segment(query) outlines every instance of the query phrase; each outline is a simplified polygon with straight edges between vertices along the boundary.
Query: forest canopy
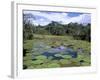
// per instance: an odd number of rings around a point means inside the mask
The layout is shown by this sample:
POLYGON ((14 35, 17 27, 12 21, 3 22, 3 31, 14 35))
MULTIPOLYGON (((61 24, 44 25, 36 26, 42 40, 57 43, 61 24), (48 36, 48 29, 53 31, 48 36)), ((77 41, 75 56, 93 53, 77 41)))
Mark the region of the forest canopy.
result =
POLYGON ((44 26, 38 25, 37 26, 31 23, 30 21, 24 20, 23 23, 23 36, 24 40, 31 39, 35 38, 34 37, 34 34, 51 35, 59 35, 57 36, 63 35, 67 35, 71 36, 75 39, 80 40, 85 40, 90 42, 90 38, 91 38, 90 34, 91 32, 90 33, 91 29, 90 28, 91 24, 88 24, 90 23, 83 25, 85 24, 74 23, 70 22, 72 23, 66 24, 65 25, 58 22, 53 21, 47 25, 44 26))

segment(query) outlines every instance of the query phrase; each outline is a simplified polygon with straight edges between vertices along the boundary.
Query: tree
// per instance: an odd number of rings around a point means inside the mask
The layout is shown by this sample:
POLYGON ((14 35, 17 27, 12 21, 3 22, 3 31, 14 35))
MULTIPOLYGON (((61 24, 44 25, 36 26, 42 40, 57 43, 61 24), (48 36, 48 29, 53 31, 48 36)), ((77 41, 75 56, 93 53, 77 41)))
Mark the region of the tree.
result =
POLYGON ((53 21, 49 24, 48 23, 48 27, 45 29, 47 30, 53 35, 64 35, 65 33, 63 25, 57 22, 53 21))
POLYGON ((30 39, 28 40, 33 39, 33 28, 32 30, 33 25, 31 24, 30 19, 29 21, 26 17, 25 19, 25 15, 23 15, 24 19, 23 20, 23 41, 30 39))

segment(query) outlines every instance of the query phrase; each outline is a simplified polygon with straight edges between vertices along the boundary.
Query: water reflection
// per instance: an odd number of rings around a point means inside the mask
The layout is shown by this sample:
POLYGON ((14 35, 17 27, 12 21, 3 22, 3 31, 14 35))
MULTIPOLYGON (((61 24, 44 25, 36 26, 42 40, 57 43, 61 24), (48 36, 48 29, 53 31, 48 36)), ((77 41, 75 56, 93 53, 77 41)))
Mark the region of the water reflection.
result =
MULTIPOLYGON (((70 47, 67 47, 62 45, 57 47, 52 47, 53 46, 43 45, 43 44, 39 44, 39 46, 37 46, 34 48, 36 50, 34 53, 36 52, 37 53, 37 52, 42 55, 47 57, 47 58, 52 57, 53 60, 60 60, 60 59, 64 59, 64 57, 62 57, 68 55, 68 56, 71 56, 72 58, 77 58, 77 51, 74 51, 73 48, 70 47), (57 56, 57 55, 62 54, 60 56, 57 56), (38 51, 36 52, 36 51, 38 51)), ((33 54, 33 59, 36 60, 34 59, 34 54, 33 54)))

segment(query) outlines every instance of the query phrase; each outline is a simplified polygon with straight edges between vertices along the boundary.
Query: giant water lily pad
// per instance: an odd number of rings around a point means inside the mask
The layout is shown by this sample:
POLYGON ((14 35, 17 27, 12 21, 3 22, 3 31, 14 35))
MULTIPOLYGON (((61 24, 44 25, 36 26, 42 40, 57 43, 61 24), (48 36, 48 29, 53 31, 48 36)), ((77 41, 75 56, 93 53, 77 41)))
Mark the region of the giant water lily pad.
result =
POLYGON ((50 63, 52 64, 48 64, 48 68, 51 68, 60 67, 60 64, 56 63, 50 63))
POLYGON ((42 55, 34 57, 38 60, 43 60, 47 59, 47 57, 42 55))
POLYGON ((70 61, 65 59, 61 59, 60 62, 62 64, 70 64, 71 62, 70 61))
POLYGON ((71 55, 62 55, 63 58, 68 59, 72 58, 71 55))
POLYGON ((43 60, 36 60, 32 62, 32 64, 37 65, 38 65, 44 62, 43 60))
POLYGON ((62 57, 62 54, 55 54, 56 57, 62 57))

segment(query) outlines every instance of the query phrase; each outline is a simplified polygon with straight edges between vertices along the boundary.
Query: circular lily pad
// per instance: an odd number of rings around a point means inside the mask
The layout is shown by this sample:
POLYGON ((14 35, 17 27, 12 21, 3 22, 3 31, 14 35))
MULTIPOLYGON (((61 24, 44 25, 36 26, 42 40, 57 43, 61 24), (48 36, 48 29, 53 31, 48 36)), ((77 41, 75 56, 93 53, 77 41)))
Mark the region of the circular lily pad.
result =
POLYGON ((47 57, 42 55, 34 57, 38 60, 43 60, 47 59, 47 57))
POLYGON ((50 63, 52 64, 48 64, 48 68, 51 68, 60 67, 60 64, 56 63, 50 63))

